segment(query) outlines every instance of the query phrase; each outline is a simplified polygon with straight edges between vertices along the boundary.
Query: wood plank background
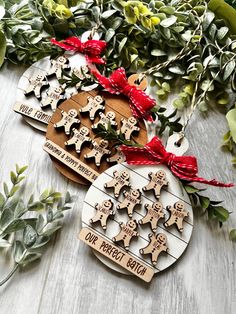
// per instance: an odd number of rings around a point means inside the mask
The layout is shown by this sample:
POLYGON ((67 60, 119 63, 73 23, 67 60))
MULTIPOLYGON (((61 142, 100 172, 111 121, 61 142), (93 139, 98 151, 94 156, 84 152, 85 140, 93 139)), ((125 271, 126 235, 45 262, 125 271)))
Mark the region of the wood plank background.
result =
MULTIPOLYGON (((87 188, 67 181, 54 168, 49 157, 42 149, 44 138, 42 133, 33 129, 27 125, 20 116, 13 112, 17 83, 25 68, 6 64, 0 73, 0 106, 1 110, 0 119, 0 181, 7 180, 10 171, 16 163, 29 165, 27 184, 27 193, 34 191, 36 195, 45 188, 52 186, 62 192, 68 190, 77 197, 73 209, 68 213, 62 230, 47 249, 41 261, 34 264, 19 272, 4 286, 0 288, 0 314, 21 314, 52 313, 56 314, 91 313, 113 314, 134 313, 193 314, 197 313, 206 314, 228 314, 235 313, 236 303, 236 244, 228 240, 228 229, 236 226, 236 189, 227 189, 207 188, 207 194, 214 199, 225 199, 224 205, 233 212, 230 221, 221 230, 214 224, 209 224, 205 218, 195 211, 195 223, 192 239, 186 252, 175 266, 159 274, 152 280, 151 284, 147 284, 133 277, 122 275, 110 270, 95 258, 89 247, 76 238, 81 226, 81 212, 87 188)), ((216 177, 225 181, 234 181, 236 172, 230 165, 231 155, 220 151, 220 141, 222 134, 228 130, 223 116, 217 110, 212 110, 203 118, 199 118, 196 114, 187 131, 190 147, 189 153, 194 154, 198 157, 200 174, 208 178, 216 177)), ((0 257, 0 277, 4 276, 8 271, 11 265, 0 257)))

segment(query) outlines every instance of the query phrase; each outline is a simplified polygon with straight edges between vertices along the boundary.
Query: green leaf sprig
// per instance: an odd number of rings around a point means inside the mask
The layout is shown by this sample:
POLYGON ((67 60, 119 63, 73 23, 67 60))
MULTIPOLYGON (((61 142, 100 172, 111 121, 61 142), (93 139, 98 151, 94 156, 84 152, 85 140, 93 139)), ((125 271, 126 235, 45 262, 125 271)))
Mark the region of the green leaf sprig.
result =
POLYGON ((134 139, 132 140, 126 140, 124 134, 120 133, 122 132, 117 132, 114 128, 113 129, 111 123, 108 123, 108 126, 106 127, 102 124, 99 123, 96 129, 93 130, 96 135, 96 136, 108 141, 108 142, 112 143, 113 146, 116 146, 124 144, 124 145, 138 147, 142 147, 142 145, 138 144, 134 139))
MULTIPOLYGON (((226 208, 221 205, 222 201, 218 201, 210 200, 210 198, 202 195, 199 193, 205 191, 205 189, 199 189, 191 185, 185 183, 183 185, 190 198, 191 202, 194 207, 201 207, 203 211, 203 213, 208 215, 208 219, 211 220, 215 221, 219 224, 220 228, 229 218, 230 213, 226 208)), ((230 233, 230 237, 232 240, 236 240, 236 232, 234 228, 230 233)))
POLYGON ((62 227, 62 220, 65 211, 71 208, 71 204, 73 200, 68 191, 64 197, 62 197, 61 193, 51 190, 45 190, 40 196, 38 200, 35 200, 33 194, 25 204, 24 200, 18 195, 17 191, 22 187, 21 182, 26 178, 22 175, 26 170, 28 166, 20 167, 16 164, 16 171, 10 171, 10 179, 12 184, 10 187, 5 181, 3 184, 3 193, 0 193, 0 248, 8 249, 15 263, 11 272, 0 282, 0 286, 7 282, 19 267, 23 267, 35 260, 40 258, 46 245, 53 237, 56 231, 62 227))

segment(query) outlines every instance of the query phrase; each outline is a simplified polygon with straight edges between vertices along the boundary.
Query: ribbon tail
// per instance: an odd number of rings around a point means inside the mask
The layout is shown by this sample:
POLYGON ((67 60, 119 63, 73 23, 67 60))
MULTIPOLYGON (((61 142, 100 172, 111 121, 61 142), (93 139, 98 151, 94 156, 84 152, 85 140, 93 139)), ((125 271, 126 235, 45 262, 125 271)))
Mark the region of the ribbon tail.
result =
POLYGON ((76 51, 77 49, 77 48, 70 45, 66 44, 62 42, 60 42, 54 39, 49 40, 51 41, 51 43, 65 50, 70 51, 76 51))
POLYGON ((213 180, 209 180, 199 177, 193 177, 195 178, 186 179, 191 181, 193 182, 197 182, 213 186, 229 188, 230 187, 236 186, 232 183, 228 183, 228 184, 220 182, 214 179, 213 180))
POLYGON ((100 57, 86 55, 86 59, 88 63, 101 64, 106 64, 106 61, 100 57))

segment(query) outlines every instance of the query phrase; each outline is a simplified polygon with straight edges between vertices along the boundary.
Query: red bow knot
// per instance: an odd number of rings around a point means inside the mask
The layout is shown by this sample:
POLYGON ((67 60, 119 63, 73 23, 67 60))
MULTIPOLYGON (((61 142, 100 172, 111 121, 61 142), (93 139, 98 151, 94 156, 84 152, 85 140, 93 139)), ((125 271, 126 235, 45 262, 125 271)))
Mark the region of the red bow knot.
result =
POLYGON ((99 82, 104 88, 106 90, 112 94, 118 94, 116 95, 122 94, 128 97, 130 101, 131 110, 133 115, 138 118, 145 118, 152 121, 150 110, 155 106, 156 102, 154 99, 149 96, 143 91, 139 89, 135 86, 129 84, 126 76, 124 68, 119 68, 111 74, 109 78, 102 75, 97 71, 91 70, 93 75, 96 77, 99 82))
POLYGON ((126 162, 129 164, 140 165, 146 165, 163 164, 167 165, 173 174, 183 180, 194 182, 198 182, 215 186, 224 187, 231 187, 235 185, 231 183, 225 184, 215 180, 207 180, 198 176, 198 170, 197 161, 194 156, 177 156, 173 153, 167 152, 161 141, 158 137, 154 137, 153 139, 142 148, 134 147, 130 147, 125 145, 121 145, 120 149, 124 154, 126 158, 126 162))
POLYGON ((63 49, 69 51, 74 51, 79 52, 85 55, 88 62, 92 63, 101 64, 105 64, 105 61, 101 58, 101 54, 102 54, 106 47, 106 43, 105 41, 95 40, 88 40, 85 42, 80 42, 82 41, 78 38, 74 36, 72 36, 60 42, 54 39, 51 39, 51 43, 58 46, 63 49))

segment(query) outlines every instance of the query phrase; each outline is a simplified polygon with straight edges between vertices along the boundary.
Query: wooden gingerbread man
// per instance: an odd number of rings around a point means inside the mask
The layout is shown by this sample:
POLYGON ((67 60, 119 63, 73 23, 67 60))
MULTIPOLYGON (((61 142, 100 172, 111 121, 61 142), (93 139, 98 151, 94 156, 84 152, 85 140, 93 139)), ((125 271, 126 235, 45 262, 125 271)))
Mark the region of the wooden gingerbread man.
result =
POLYGON ((48 85, 48 82, 46 77, 43 73, 39 73, 35 75, 32 78, 28 78, 29 83, 24 92, 24 93, 26 96, 33 92, 38 99, 41 98, 41 91, 42 87, 48 85))
POLYGON ((129 250, 130 242, 133 237, 135 237, 139 236, 139 234, 136 230, 137 226, 137 224, 135 220, 130 220, 125 224, 122 222, 119 223, 121 229, 119 233, 114 237, 111 239, 115 242, 117 242, 122 241, 126 250, 129 250))
POLYGON ((136 205, 141 204, 141 193, 139 189, 131 189, 130 191, 126 191, 126 189, 123 193, 125 197, 125 198, 121 203, 117 205, 117 209, 122 209, 126 208, 128 213, 128 215, 131 219, 132 218, 133 212, 136 205))
POLYGON ((67 135, 71 134, 70 133, 71 126, 76 123, 79 124, 80 122, 80 120, 76 118, 78 115, 77 111, 74 109, 70 109, 68 112, 68 113, 62 110, 61 112, 62 118, 62 119, 55 124, 54 125, 55 128, 64 127, 65 133, 67 135))
POLYGON ((129 173, 125 172, 127 171, 122 171, 120 175, 118 171, 114 171, 113 174, 113 179, 110 181, 104 184, 104 187, 107 188, 114 188, 114 194, 116 198, 118 198, 121 190, 124 186, 128 186, 129 187, 131 186, 129 182, 129 177, 130 179, 129 173))
POLYGON ((168 181, 167 181, 165 172, 162 170, 160 170, 156 173, 151 172, 147 175, 150 177, 150 180, 149 184, 144 187, 143 186, 143 191, 153 190, 156 198, 159 199, 161 190, 162 187, 168 185, 168 181))
POLYGON ((91 75, 89 69, 87 65, 83 66, 79 67, 81 68, 74 68, 73 70, 73 74, 79 78, 80 80, 89 79, 91 78, 91 75))
POLYGON ((110 123, 111 126, 117 126, 117 124, 115 120, 115 113, 111 111, 110 111, 105 114, 101 112, 99 113, 100 119, 97 123, 92 126, 92 129, 96 129, 98 127, 98 123, 99 124, 103 125, 107 130, 109 123, 110 123))
POLYGON ((151 205, 152 204, 145 204, 145 206, 144 206, 147 211, 146 215, 140 220, 139 219, 139 224, 143 224, 150 223, 152 231, 155 233, 157 229, 157 226, 159 219, 164 218, 165 214, 164 216, 163 206, 161 202, 156 202, 151 205))
POLYGON ((167 242, 167 238, 165 234, 161 233, 156 235, 152 233, 150 233, 149 236, 150 241, 148 245, 140 250, 140 254, 145 255, 147 254, 151 254, 151 258, 152 264, 155 266, 157 264, 157 260, 160 253, 164 251, 165 252, 167 252, 168 248, 166 244, 167 242))
POLYGON ((50 60, 51 64, 51 66, 47 74, 48 76, 55 75, 59 81, 60 78, 61 80, 62 74, 63 69, 68 70, 70 69, 69 62, 68 58, 64 56, 59 56, 58 58, 54 60, 50 60))
POLYGON ((94 97, 90 96, 87 98, 88 102, 86 106, 82 107, 80 110, 81 113, 88 112, 89 112, 89 114, 90 120, 94 120, 96 113, 100 110, 105 110, 105 106, 103 105, 104 101, 104 99, 99 95, 98 95, 94 97))
POLYGON ((185 210, 184 209, 184 203, 180 201, 179 201, 175 203, 173 207, 171 206, 167 206, 166 209, 170 212, 170 216, 169 218, 164 224, 165 227, 168 227, 174 224, 176 224, 178 231, 181 232, 183 231, 183 219, 189 215, 189 212, 185 210))
POLYGON ((139 131, 140 129, 140 128, 136 126, 137 122, 138 122, 136 118, 132 117, 130 117, 129 119, 128 117, 128 122, 125 118, 121 118, 121 122, 122 124, 121 129, 117 131, 119 135, 120 133, 124 134, 124 136, 126 140, 130 140, 131 138, 132 133, 135 131, 139 131))
POLYGON ((76 152, 79 153, 80 153, 82 145, 86 142, 91 142, 91 140, 89 136, 86 136, 89 134, 89 130, 88 128, 83 126, 78 130, 75 128, 72 129, 73 135, 69 140, 65 142, 65 145, 69 146, 70 145, 75 145, 76 152))
POLYGON ((96 222, 99 221, 104 231, 105 229, 106 231, 108 217, 115 214, 115 210, 112 210, 113 204, 113 203, 110 199, 102 202, 102 206, 97 203, 95 204, 95 208, 97 211, 94 217, 88 221, 91 223, 91 224, 96 222))
POLYGON ((64 93, 64 89, 60 86, 56 86, 58 87, 50 87, 46 92, 47 97, 42 100, 41 103, 41 107, 45 107, 49 105, 50 105, 53 112, 55 112, 57 108, 58 102, 63 99, 64 99, 64 96, 62 94, 64 93))
POLYGON ((93 148, 88 154, 84 155, 84 158, 88 159, 89 158, 95 158, 95 162, 96 166, 100 166, 101 160, 104 154, 105 155, 109 155, 111 152, 107 148, 109 144, 108 141, 102 139, 102 140, 98 141, 100 142, 98 144, 94 139, 92 142, 93 148))
POLYGON ((107 162, 110 163, 121 163, 125 161, 125 155, 121 152, 119 148, 116 148, 115 154, 108 158, 107 157, 107 162))

